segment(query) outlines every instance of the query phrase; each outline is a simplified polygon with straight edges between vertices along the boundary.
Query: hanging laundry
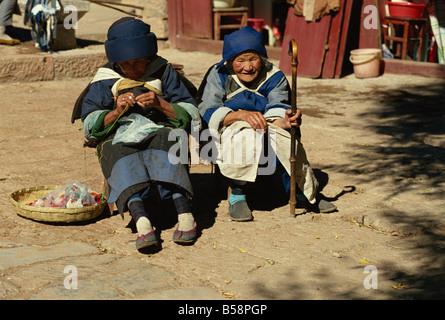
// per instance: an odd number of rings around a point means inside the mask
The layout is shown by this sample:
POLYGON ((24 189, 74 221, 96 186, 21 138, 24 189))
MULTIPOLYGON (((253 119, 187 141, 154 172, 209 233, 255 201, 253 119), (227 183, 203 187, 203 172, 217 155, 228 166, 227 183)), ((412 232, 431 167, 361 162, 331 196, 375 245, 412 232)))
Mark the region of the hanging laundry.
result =
POLYGON ((287 3, 294 6, 294 13, 299 16, 304 16, 306 21, 313 21, 318 20, 324 16, 333 12, 339 11, 340 5, 340 0, 287 0, 287 3))
POLYGON ((51 45, 56 36, 57 12, 61 10, 61 7, 58 0, 28 0, 26 4, 24 18, 24 24, 32 27, 32 36, 36 41, 42 51, 45 52, 51 50, 51 45))
POLYGON ((432 31, 434 35, 437 46, 437 50, 438 62, 441 64, 445 64, 445 2, 441 1, 434 2, 434 6, 430 7, 429 15, 431 26, 432 31))

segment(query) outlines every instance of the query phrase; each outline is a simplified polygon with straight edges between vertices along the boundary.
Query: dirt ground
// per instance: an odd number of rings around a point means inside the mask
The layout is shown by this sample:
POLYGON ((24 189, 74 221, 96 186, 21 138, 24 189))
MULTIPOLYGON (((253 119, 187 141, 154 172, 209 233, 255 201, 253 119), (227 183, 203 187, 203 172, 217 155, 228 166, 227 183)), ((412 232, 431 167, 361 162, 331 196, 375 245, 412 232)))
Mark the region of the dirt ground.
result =
MULTIPOLYGON (((66 184, 76 179, 98 191, 103 190, 103 181, 94 149, 84 148, 79 123, 70 124, 73 102, 89 80, 85 78, 46 82, 0 84, 2 94, 0 138, 0 217, 0 248, 28 245, 42 246, 68 241, 86 242, 99 247, 102 251, 136 256, 179 273, 184 284, 199 283, 218 289, 223 296, 239 299, 403 299, 444 298, 444 205, 444 183, 443 121, 444 83, 434 79, 389 75, 359 81, 352 75, 341 79, 331 80, 298 79, 298 103, 304 114, 302 132, 304 145, 322 188, 320 192, 338 206, 338 211, 330 214, 305 213, 290 218, 287 200, 278 194, 276 185, 269 184, 252 189, 250 198, 255 220, 248 223, 235 223, 228 220, 225 184, 217 184, 208 165, 192 165, 191 174, 195 189, 195 213, 202 232, 194 246, 178 246, 171 241, 173 226, 166 226, 162 233, 163 244, 159 251, 148 254, 138 253, 134 247, 135 235, 128 226, 129 217, 106 213, 93 221, 68 225, 40 223, 16 215, 8 199, 12 191, 33 186, 66 184), (378 272, 378 289, 366 289, 372 282, 366 277, 376 274, 366 270, 374 266, 378 272)), ((184 64, 186 74, 196 85, 210 63, 218 61, 219 57, 211 54, 182 52, 164 47, 159 53, 171 61, 184 64)))
MULTIPOLYGON (((226 189, 211 173, 211 166, 201 164, 191 166, 191 176, 195 190, 194 211, 202 233, 193 246, 178 246, 171 241, 174 225, 165 226, 161 236, 163 243, 158 251, 145 254, 137 252, 134 244, 136 235, 129 226, 130 217, 107 212, 92 221, 67 225, 35 222, 16 215, 9 201, 10 194, 18 189, 44 185, 62 185, 77 180, 97 191, 103 191, 103 179, 94 149, 84 148, 80 123, 70 124, 73 103, 90 79, 86 78, 46 82, 16 83, 1 83, 0 130, 0 249, 28 245, 43 246, 68 241, 85 242, 99 247, 103 252, 131 255, 169 269, 179 275, 182 285, 204 285, 218 290, 222 297, 240 299, 445 299, 445 260, 444 175, 445 167, 444 120, 445 82, 437 79, 385 74, 379 78, 358 80, 352 75, 339 79, 298 79, 298 105, 303 111, 302 141, 321 186, 321 193, 338 207, 338 211, 330 214, 303 213, 290 218, 287 199, 283 197, 278 186, 270 181, 251 189, 249 200, 255 220, 248 223, 230 222, 227 213, 226 189)), ((195 52, 184 52, 163 47, 159 53, 172 62, 183 64, 186 76, 197 85, 209 66, 221 58, 217 55, 195 52)))

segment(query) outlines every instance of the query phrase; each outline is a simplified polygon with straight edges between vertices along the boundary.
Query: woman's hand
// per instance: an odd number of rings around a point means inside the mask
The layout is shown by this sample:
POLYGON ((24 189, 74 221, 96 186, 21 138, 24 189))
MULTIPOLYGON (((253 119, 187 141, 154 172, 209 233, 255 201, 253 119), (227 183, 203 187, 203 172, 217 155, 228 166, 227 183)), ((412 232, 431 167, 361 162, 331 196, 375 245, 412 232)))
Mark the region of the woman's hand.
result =
POLYGON ((298 127, 301 126, 302 120, 302 114, 300 109, 297 109, 295 115, 292 116, 292 111, 291 109, 287 109, 285 113, 285 118, 280 118, 275 120, 273 123, 278 126, 284 129, 289 129, 294 126, 294 127, 298 127))
POLYGON ((152 107, 156 108, 162 112, 168 117, 176 119, 176 115, 173 108, 170 103, 159 97, 153 92, 148 92, 135 97, 133 93, 128 92, 118 96, 116 102, 116 108, 112 112, 108 113, 104 119, 104 127, 112 123, 121 116, 126 110, 128 103, 129 109, 137 104, 143 108, 152 107))
POLYGON ((116 109, 110 112, 105 116, 103 125, 104 127, 112 123, 126 112, 127 105, 130 107, 134 106, 136 102, 135 98, 133 93, 128 92, 118 96, 116 100, 116 109))
POLYGON ((143 108, 155 108, 162 112, 163 113, 168 117, 172 118, 176 118, 176 115, 173 108, 170 103, 165 100, 162 98, 156 95, 157 94, 149 90, 149 92, 141 94, 135 98, 136 102, 136 103, 143 108))
POLYGON ((251 125, 254 130, 262 130, 267 131, 267 122, 262 113, 258 112, 242 110, 239 110, 234 112, 230 112, 224 119, 222 123, 223 126, 227 126, 237 121, 243 120, 247 122, 251 125))
POLYGON ((128 92, 118 96, 116 102, 116 111, 119 115, 123 113, 123 112, 127 106, 127 104, 131 107, 135 105, 136 101, 133 93, 128 92))
POLYGON ((154 92, 150 91, 151 92, 144 93, 136 97, 136 100, 137 104, 143 108, 152 107, 159 108, 160 106, 160 101, 158 97, 154 92))

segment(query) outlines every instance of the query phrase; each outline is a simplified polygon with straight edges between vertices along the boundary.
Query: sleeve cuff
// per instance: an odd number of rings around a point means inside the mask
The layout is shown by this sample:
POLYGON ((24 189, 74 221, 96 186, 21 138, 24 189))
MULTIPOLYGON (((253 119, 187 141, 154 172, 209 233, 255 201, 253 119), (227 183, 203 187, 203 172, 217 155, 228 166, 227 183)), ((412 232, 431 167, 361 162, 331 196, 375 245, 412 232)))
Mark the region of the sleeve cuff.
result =
POLYGON ((113 123, 103 128, 103 122, 106 115, 112 110, 104 110, 106 111, 100 110, 102 111, 96 111, 89 114, 84 121, 84 134, 85 138, 95 140, 104 136, 109 133, 109 129, 113 126, 113 123))
POLYGON ((211 129, 218 131, 221 123, 224 119, 228 113, 233 112, 233 110, 227 107, 220 107, 214 112, 213 113, 211 117, 208 125, 210 130, 211 129))
POLYGON ((190 128, 191 117, 187 111, 180 105, 172 103, 173 104, 171 104, 174 110, 176 117, 176 119, 175 119, 168 117, 169 121, 177 128, 186 130, 190 128))
POLYGON ((285 118, 285 115, 286 109, 280 107, 276 107, 268 110, 264 115, 265 118, 267 119, 281 117, 281 118, 285 118))

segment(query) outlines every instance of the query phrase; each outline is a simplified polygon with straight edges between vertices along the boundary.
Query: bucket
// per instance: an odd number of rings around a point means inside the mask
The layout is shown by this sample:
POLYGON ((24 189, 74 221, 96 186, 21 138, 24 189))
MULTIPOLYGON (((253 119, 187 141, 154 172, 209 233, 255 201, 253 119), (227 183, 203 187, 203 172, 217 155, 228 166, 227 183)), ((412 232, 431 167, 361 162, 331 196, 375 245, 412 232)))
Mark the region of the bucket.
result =
POLYGON ((393 17, 414 18, 421 18, 425 9, 427 5, 425 4, 418 4, 407 2, 390 2, 388 1, 387 3, 389 11, 389 15, 393 17))
POLYGON ((213 7, 216 8, 226 8, 233 7, 235 0, 223 0, 217 1, 219 0, 213 0, 213 7))
POLYGON ((254 18, 248 18, 247 21, 247 25, 253 28, 257 31, 261 33, 262 33, 264 24, 264 19, 254 18))
POLYGON ((377 77, 380 75, 381 53, 380 49, 357 49, 351 51, 350 60, 353 65, 354 73, 357 78, 368 78, 377 77))

